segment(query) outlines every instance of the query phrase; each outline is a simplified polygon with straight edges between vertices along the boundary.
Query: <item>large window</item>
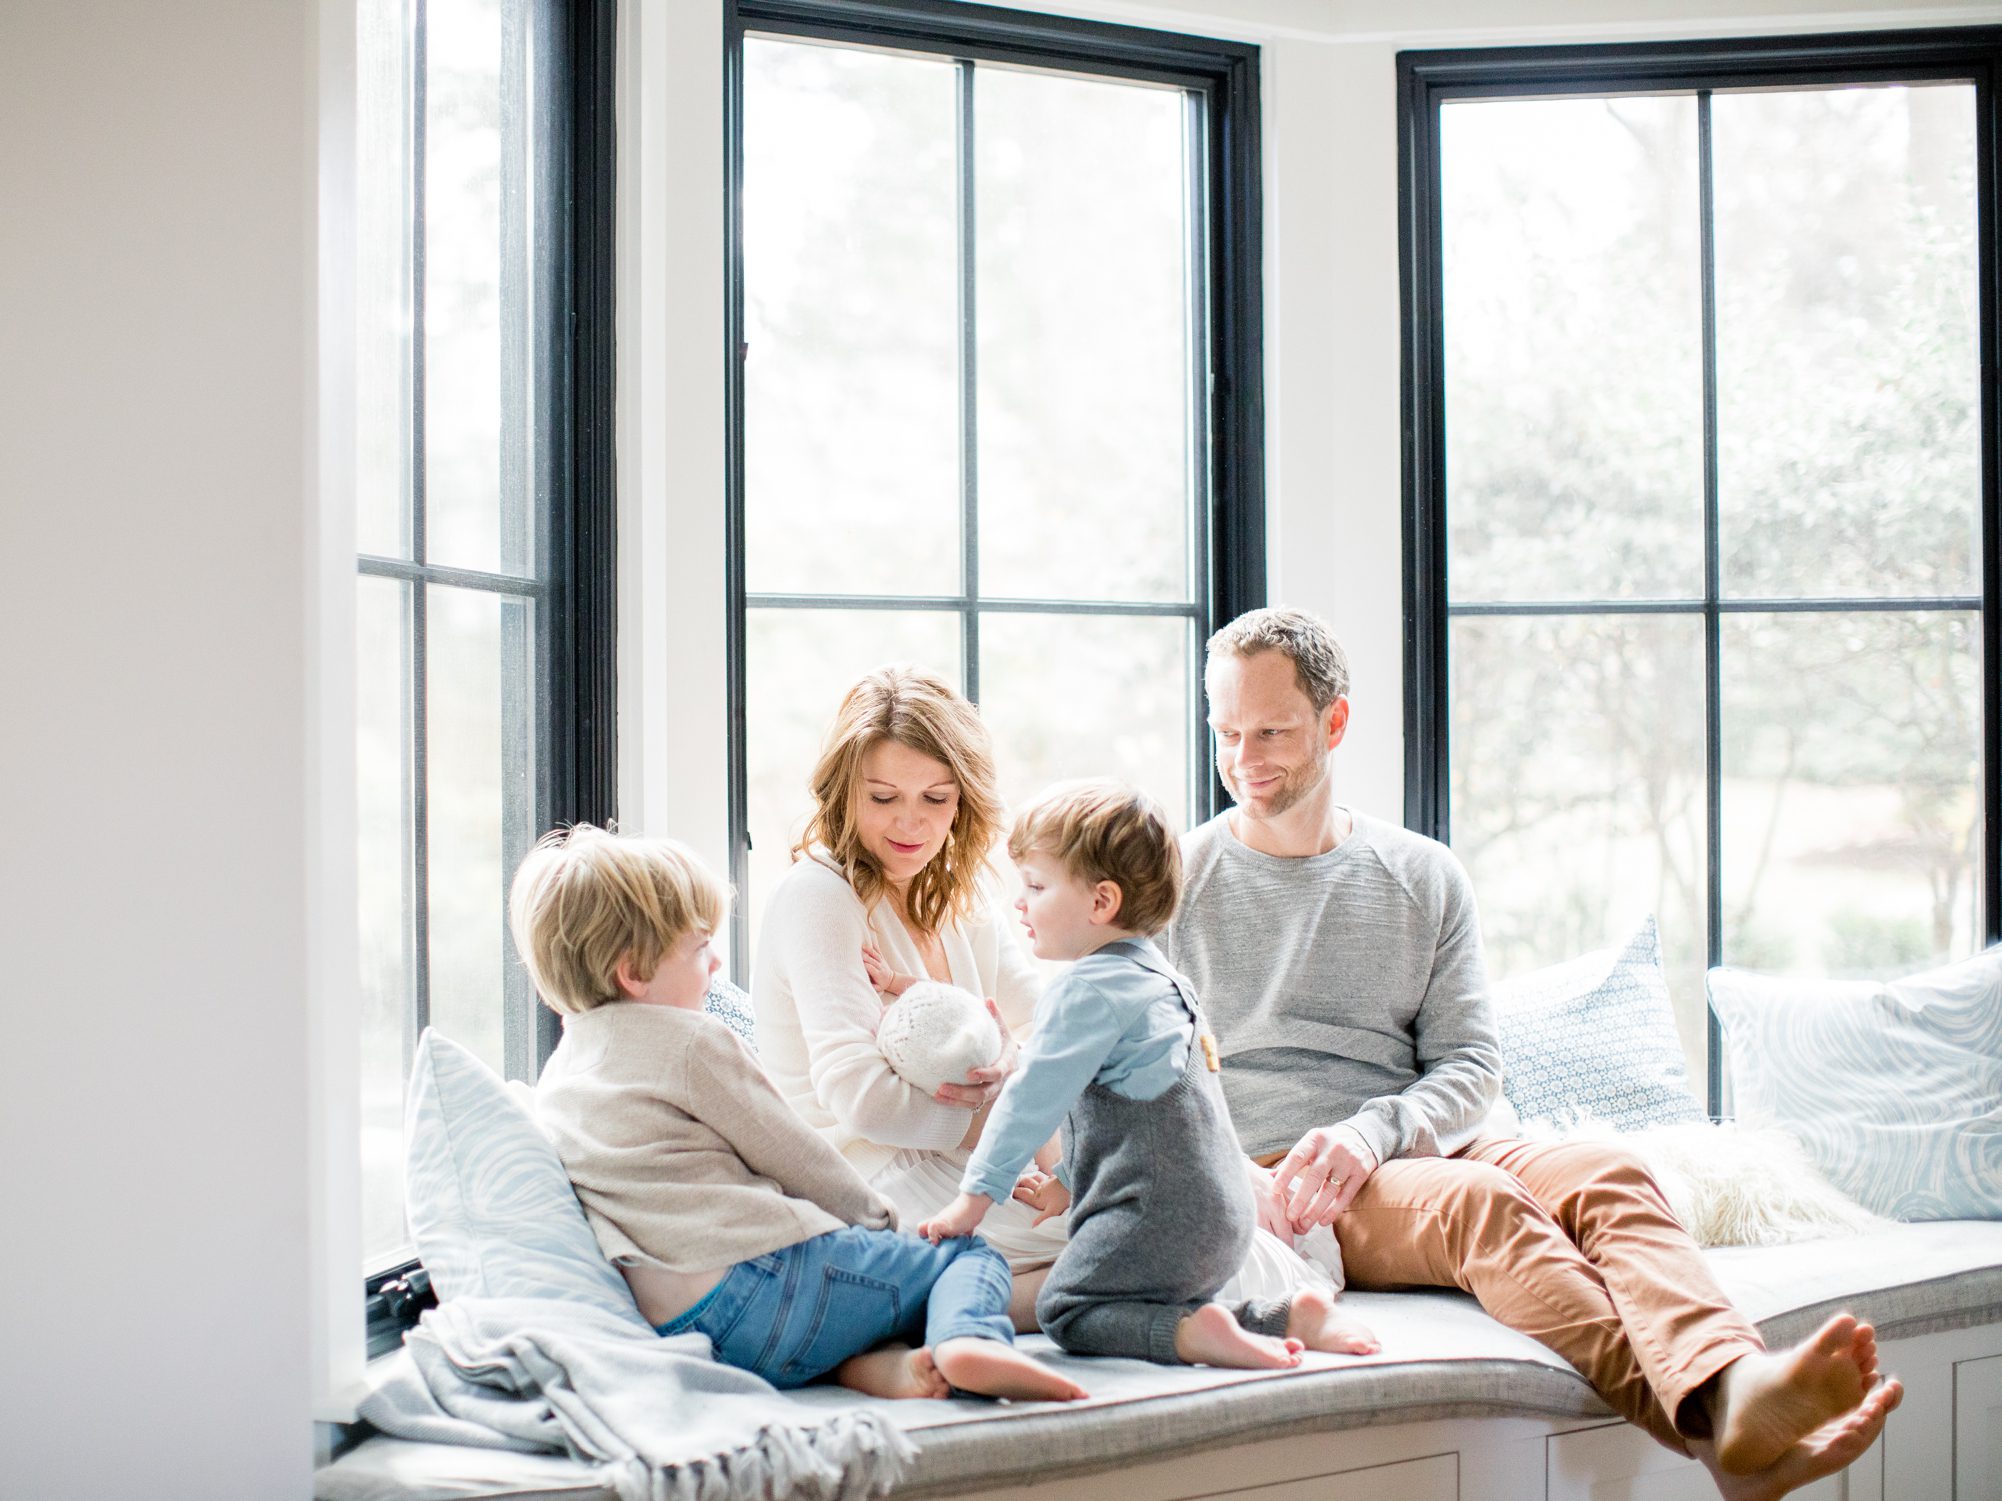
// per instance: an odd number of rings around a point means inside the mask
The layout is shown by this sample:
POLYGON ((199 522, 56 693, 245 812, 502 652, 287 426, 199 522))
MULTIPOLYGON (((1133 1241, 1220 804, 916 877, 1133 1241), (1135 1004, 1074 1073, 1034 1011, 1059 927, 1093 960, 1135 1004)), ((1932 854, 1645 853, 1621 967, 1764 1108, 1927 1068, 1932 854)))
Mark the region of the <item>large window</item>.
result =
POLYGON ((736 353, 733 577, 736 873, 751 926, 808 809, 805 779, 843 688, 870 666, 904 660, 937 670, 979 703, 996 740, 1004 796, 1016 802, 1061 776, 1113 773, 1144 785, 1185 821, 1207 817, 1212 801, 1198 674, 1201 642, 1215 617, 1255 602, 1261 565, 1253 523, 1258 513, 1254 53, 1234 45, 967 7, 744 2, 732 24, 736 353))
POLYGON ((1640 913, 1655 912, 1692 1072, 1720 1090, 1702 971, 1717 962, 1806 974, 1884 974, 1973 950, 1996 935, 1994 446, 1993 291, 1992 79, 1998 37, 1935 34, 1826 41, 1405 56, 1407 395, 1417 440, 1409 473, 1410 822, 1453 843, 1475 878, 1494 970, 1505 975, 1609 942, 1640 913))
POLYGON ((510 946, 503 905, 514 863, 549 823, 610 813, 609 546, 586 541, 609 515, 609 459, 578 418, 577 388, 608 388, 609 328, 597 291, 609 281, 608 169, 591 128, 609 80, 610 6, 542 0, 366 0, 359 8, 358 650, 359 904, 363 975, 363 1222, 366 1271, 380 1274, 407 1261, 401 1185, 403 1083, 417 1033, 434 1025, 510 1077, 532 1079, 551 1037, 510 946))

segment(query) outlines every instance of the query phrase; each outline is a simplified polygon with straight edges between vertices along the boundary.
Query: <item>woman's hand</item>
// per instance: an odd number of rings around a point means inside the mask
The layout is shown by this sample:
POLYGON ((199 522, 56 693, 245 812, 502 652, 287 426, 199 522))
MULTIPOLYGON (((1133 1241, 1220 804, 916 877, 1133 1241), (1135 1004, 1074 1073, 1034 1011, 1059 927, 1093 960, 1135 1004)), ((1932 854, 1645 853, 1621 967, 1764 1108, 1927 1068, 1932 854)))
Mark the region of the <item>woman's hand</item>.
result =
POLYGON ((1303 1233, 1317 1225, 1329 1224, 1343 1213, 1378 1165, 1375 1154, 1356 1129, 1346 1124, 1311 1129, 1274 1169, 1274 1192, 1284 1197, 1286 1217, 1296 1233, 1303 1233))
POLYGON ((993 1201, 984 1195, 972 1195, 962 1192, 940 1214, 921 1224, 916 1232, 936 1245, 941 1239, 970 1235, 979 1224, 993 1201))
POLYGON ((1018 1048, 999 1012, 997 1004, 991 996, 984 1002, 999 1026, 1003 1042, 1002 1051, 994 1064, 969 1070, 965 1083, 942 1083, 932 1097, 940 1103, 959 1106, 977 1111, 985 1107, 998 1095, 1007 1076, 1014 1071, 1018 1060, 1018 1048))
POLYGON ((1039 1225, 1069 1209, 1071 1202, 1071 1195, 1063 1183, 1053 1175, 1033 1168, 1023 1174, 1012 1194, 1012 1198, 1039 1211, 1032 1224, 1039 1225))
POLYGON ((900 996, 916 982, 912 977, 901 975, 892 969, 873 946, 865 942, 861 949, 864 968, 870 983, 885 998, 886 1004, 900 996))

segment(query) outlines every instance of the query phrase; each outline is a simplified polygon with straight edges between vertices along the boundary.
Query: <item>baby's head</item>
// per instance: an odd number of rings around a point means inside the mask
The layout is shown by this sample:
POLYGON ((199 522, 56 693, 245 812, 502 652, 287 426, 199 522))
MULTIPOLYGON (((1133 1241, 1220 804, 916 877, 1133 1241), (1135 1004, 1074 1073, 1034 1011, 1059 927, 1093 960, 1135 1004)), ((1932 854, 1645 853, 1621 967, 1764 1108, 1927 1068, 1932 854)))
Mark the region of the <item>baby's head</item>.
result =
POLYGON ((541 996, 558 1013, 577 1014, 614 1001, 631 1000, 697 1009, 718 966, 708 942, 728 911, 730 891, 686 846, 671 840, 612 834, 586 822, 546 834, 522 861, 512 884, 508 913, 515 947, 541 996))
POLYGON ((877 1049, 898 1075, 928 1094, 935 1094, 942 1083, 964 1083, 970 1069, 993 1066, 1004 1049, 999 1025, 980 998, 953 984, 927 980, 912 984, 882 1014, 877 1033, 877 1049))
POLYGON ((1016 904, 1040 959, 1076 959, 1122 936, 1152 936, 1171 921, 1182 886, 1182 862, 1176 836, 1158 802, 1136 788, 1109 779, 1062 783, 1051 788, 1016 818, 1007 846, 1021 873, 1024 889, 1016 904))

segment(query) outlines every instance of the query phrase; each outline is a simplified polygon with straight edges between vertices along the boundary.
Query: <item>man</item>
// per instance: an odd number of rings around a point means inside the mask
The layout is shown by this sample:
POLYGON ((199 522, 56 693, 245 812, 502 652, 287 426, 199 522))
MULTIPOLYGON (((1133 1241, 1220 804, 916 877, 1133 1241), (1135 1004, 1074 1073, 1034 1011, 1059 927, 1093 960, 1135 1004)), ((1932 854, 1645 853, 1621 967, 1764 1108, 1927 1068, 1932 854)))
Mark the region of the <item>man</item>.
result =
POLYGON ((1673 1449, 1701 1459, 1730 1501, 1765 1501, 1848 1465, 1873 1441, 1903 1391, 1895 1378, 1878 1382, 1873 1331, 1843 1314, 1793 1350, 1771 1353, 1726 1297, 1636 1157, 1607 1143, 1530 1143, 1483 1131, 1500 1089, 1500 1060, 1473 896, 1465 871, 1444 846, 1337 803, 1330 771, 1350 718, 1347 658, 1322 621, 1283 607, 1243 615, 1210 639, 1205 679, 1221 777, 1236 806, 1185 837, 1186 893, 1166 942, 1171 961, 1193 979, 1219 1031, 1228 1103, 1254 1167, 1262 1221, 1282 1236, 1327 1223, 1338 1237, 1352 1287, 1454 1286, 1472 1293, 1495 1318, 1542 1341, 1577 1367, 1615 1410, 1673 1449))

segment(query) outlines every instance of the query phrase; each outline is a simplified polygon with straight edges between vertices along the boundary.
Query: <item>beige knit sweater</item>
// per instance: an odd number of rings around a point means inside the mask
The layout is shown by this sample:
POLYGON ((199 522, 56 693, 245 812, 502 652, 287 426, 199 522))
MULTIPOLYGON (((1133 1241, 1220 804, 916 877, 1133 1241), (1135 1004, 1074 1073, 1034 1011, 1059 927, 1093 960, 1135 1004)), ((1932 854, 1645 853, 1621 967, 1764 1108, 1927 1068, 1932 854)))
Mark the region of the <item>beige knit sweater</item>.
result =
POLYGON ((721 1022, 700 1012, 633 1002, 616 1002, 565 1019, 563 1038, 546 1065, 536 1092, 538 1110, 607 1258, 689 1272, 722 1268, 849 1225, 894 1228, 895 1212, 827 1142, 788 1108, 744 1043, 721 1022))

